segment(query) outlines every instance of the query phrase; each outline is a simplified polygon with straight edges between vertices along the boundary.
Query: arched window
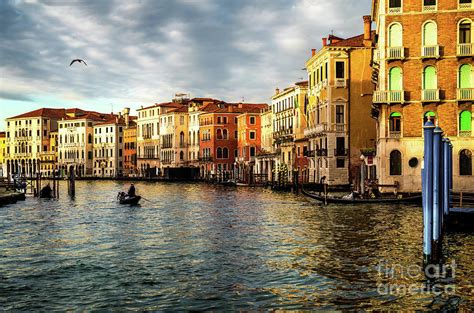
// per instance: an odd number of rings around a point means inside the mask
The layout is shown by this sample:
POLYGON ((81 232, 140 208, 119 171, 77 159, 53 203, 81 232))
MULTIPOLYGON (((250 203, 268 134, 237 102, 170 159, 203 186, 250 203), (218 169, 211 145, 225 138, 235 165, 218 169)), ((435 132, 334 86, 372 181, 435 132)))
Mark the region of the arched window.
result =
POLYGON ((180 147, 183 147, 184 145, 184 133, 182 130, 180 133, 180 147))
POLYGON ((460 152, 459 159, 459 161, 460 175, 472 175, 472 153, 469 149, 465 149, 460 152))
POLYGON ((216 134, 216 138, 218 139, 222 139, 223 135, 222 137, 222 131, 221 129, 217 129, 216 134))
POLYGON ((227 129, 224 129, 223 132, 223 139, 228 139, 228 133, 227 129))
POLYGON ((466 19, 467 20, 462 20, 459 24, 459 29, 458 33, 459 33, 458 43, 462 45, 463 44, 470 44, 472 41, 472 23, 470 20, 466 19))
POLYGON ((402 47, 403 45, 402 32, 402 27, 400 24, 397 23, 393 24, 389 27, 389 47, 402 47))
POLYGON ((434 125, 436 121, 436 115, 435 113, 431 111, 427 111, 424 115, 423 122, 424 125, 429 119, 434 125))
POLYGON ((472 88, 472 72, 471 65, 469 64, 465 64, 460 67, 459 72, 459 80, 458 84, 460 89, 465 89, 472 88))
POLYGON ((184 160, 184 152, 182 151, 180 151, 180 159, 181 161, 184 160))
POLYGON ((389 90, 394 91, 398 91, 403 90, 402 83, 402 73, 400 68, 398 67, 394 67, 390 69, 389 74, 389 90))
POLYGON ((228 148, 224 147, 223 150, 223 158, 226 159, 230 156, 229 155, 228 148))
POLYGON ((393 150, 390 154, 390 175, 401 175, 402 173, 402 159, 400 151, 396 150, 393 150))
POLYGON ((401 114, 398 112, 394 112, 390 114, 389 127, 390 133, 399 132, 401 132, 401 114))
POLYGON ((423 72, 423 89, 426 90, 436 90, 437 88, 437 75, 436 70, 434 66, 426 66, 423 72))
POLYGON ((459 116, 459 130, 461 134, 464 133, 466 133, 466 135, 470 136, 471 132, 471 121, 472 115, 470 111, 462 111, 459 116))
POLYGON ((217 150, 217 158, 220 159, 222 158, 222 148, 218 147, 217 150))
POLYGON ((423 26, 423 46, 436 46, 437 44, 437 24, 432 21, 427 21, 423 26))

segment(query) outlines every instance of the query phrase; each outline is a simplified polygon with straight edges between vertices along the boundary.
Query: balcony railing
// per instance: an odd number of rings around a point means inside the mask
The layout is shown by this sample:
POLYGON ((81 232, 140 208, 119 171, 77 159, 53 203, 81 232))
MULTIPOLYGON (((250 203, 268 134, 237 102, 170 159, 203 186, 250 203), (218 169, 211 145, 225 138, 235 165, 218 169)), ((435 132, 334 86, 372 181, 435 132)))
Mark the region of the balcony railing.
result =
POLYGON ((437 10, 437 5, 435 4, 433 5, 423 5, 423 12, 436 12, 437 10))
POLYGON ((335 124, 335 131, 338 132, 345 132, 346 126, 345 128, 345 124, 335 124))
POLYGON ((334 149, 334 156, 347 156, 348 154, 348 149, 334 149))
POLYGON ((327 131, 327 124, 323 123, 322 124, 318 124, 313 127, 307 128, 304 131, 304 136, 307 137, 316 136, 314 135, 320 134, 326 131, 327 131))
POLYGON ((207 156, 203 157, 199 157, 198 160, 204 162, 211 162, 213 161, 213 157, 211 156, 207 156))
POLYGON ((439 53, 439 45, 434 45, 432 46, 422 46, 422 50, 421 54, 422 58, 439 58, 440 54, 439 53))
POLYGON ((375 91, 373 97, 373 102, 376 103, 383 103, 381 104, 389 103, 387 104, 394 103, 403 103, 405 99, 404 98, 404 92, 403 90, 399 90, 397 91, 375 91))
POLYGON ((344 78, 336 78, 335 81, 335 87, 338 88, 345 88, 346 86, 346 79, 344 78))
POLYGON ((398 14, 402 13, 402 7, 389 7, 388 12, 390 14, 398 14))
POLYGON ((386 55, 387 60, 396 60, 403 59, 405 58, 404 51, 405 50, 404 47, 388 47, 387 50, 387 57, 386 55))
POLYGON ((440 100, 439 93, 439 89, 425 89, 423 90, 422 91, 422 102, 436 102, 440 100))
POLYGON ((472 133, 472 131, 470 130, 460 130, 459 133, 459 137, 471 137, 472 133))
POLYGON ((327 149, 317 149, 316 151, 316 155, 319 156, 327 156, 327 149))
POLYGON ((471 9, 472 7, 472 2, 467 2, 469 3, 459 3, 459 4, 458 8, 461 9, 471 9))
POLYGON ((458 89, 457 90, 457 100, 460 101, 470 101, 474 100, 474 88, 460 88, 458 89))
POLYGON ((457 56, 472 56, 473 54, 474 48, 474 43, 463 43, 461 44, 457 44, 457 56))
POLYGON ((391 131, 393 130, 389 131, 389 137, 392 138, 401 138, 401 131, 391 131))

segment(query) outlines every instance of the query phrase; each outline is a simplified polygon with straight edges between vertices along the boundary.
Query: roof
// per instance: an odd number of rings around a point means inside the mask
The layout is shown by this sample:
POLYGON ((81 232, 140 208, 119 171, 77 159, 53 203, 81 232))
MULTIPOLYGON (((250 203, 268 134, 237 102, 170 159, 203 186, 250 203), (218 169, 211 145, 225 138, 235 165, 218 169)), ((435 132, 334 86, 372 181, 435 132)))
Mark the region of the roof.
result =
MULTIPOLYGON (((326 45, 329 47, 337 47, 335 46, 342 47, 364 47, 364 43, 363 42, 364 38, 364 34, 363 34, 345 39, 342 39, 338 37, 331 35, 329 37, 330 41, 332 39, 338 39, 339 41, 326 45)), ((375 32, 376 31, 372 31, 371 36, 373 39, 375 32)))
POLYGON ((60 119, 66 117, 66 111, 63 107, 63 109, 48 108, 42 108, 36 110, 24 113, 13 117, 7 118, 8 119, 30 118, 33 117, 45 117, 53 119, 60 119))

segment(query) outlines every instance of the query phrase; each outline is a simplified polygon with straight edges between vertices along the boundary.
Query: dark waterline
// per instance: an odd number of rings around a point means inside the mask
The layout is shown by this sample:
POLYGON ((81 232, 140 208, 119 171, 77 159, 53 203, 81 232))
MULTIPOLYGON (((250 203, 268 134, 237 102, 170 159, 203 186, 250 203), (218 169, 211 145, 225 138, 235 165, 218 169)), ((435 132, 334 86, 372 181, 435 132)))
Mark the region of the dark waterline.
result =
POLYGON ((426 282, 423 275, 410 275, 400 272, 388 277, 378 269, 380 263, 407 268, 421 265, 422 213, 420 207, 378 205, 356 206, 321 206, 305 197, 256 189, 237 189, 198 184, 137 183, 137 192, 151 201, 142 200, 140 207, 120 206, 115 201, 116 192, 127 187, 121 182, 93 182, 79 181, 75 199, 71 201, 66 194, 66 185, 62 183, 61 198, 57 201, 30 199, 0 209, 0 309, 17 310, 112 309, 139 310, 272 309, 348 309, 363 308, 404 309, 471 308, 474 304, 474 242, 472 234, 450 234, 444 239, 450 246, 445 248, 446 263, 456 261, 455 278, 439 279, 432 283, 441 288, 453 284, 454 293, 413 292, 408 294, 381 294, 381 286, 424 286, 426 282))

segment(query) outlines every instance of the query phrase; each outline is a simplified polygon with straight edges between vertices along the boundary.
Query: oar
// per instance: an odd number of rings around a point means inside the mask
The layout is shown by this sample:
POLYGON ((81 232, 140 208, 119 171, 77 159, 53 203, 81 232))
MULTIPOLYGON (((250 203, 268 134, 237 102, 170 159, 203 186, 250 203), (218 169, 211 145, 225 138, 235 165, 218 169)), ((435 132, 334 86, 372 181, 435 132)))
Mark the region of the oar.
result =
POLYGON ((157 203, 147 199, 148 198, 146 198, 142 196, 141 197, 141 198, 153 204, 157 204, 157 203))

